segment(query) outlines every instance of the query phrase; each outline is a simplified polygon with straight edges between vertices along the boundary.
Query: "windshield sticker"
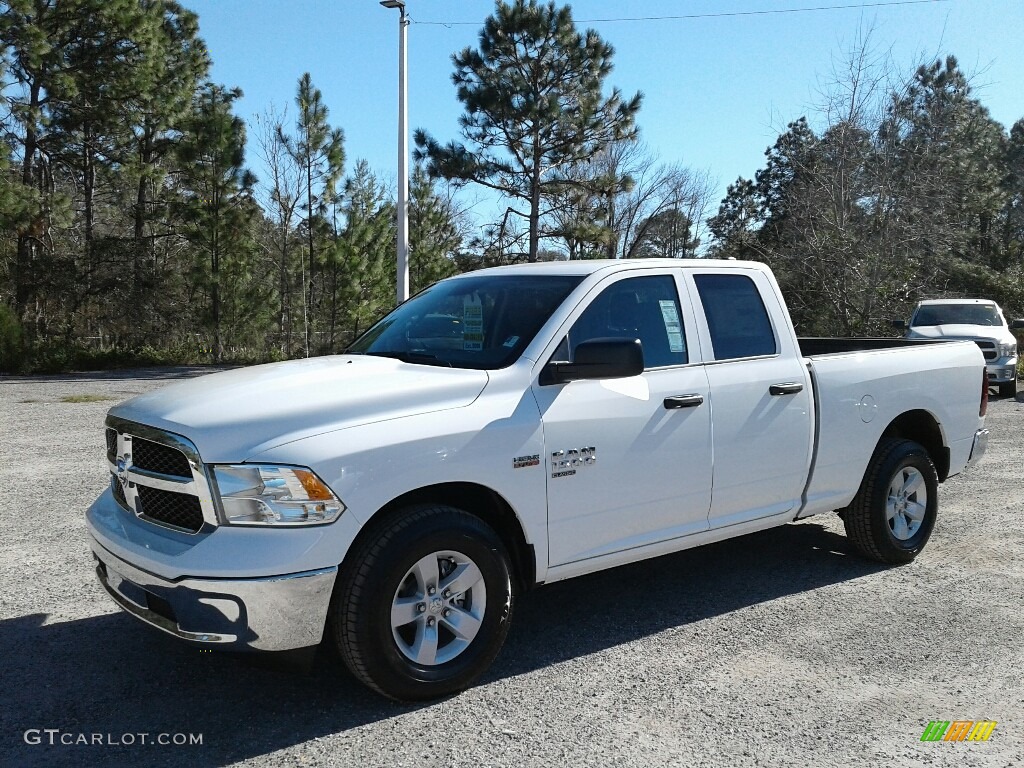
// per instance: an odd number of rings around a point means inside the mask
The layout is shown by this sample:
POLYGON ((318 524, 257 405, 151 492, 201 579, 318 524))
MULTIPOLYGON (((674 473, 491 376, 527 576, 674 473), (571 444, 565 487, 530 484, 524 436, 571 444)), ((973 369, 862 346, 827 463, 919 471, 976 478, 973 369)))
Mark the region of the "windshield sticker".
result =
POLYGON ((464 299, 463 314, 463 327, 462 332, 464 351, 481 351, 483 347, 483 310, 482 303, 479 298, 467 295, 464 299))
POLYGON ((659 302, 669 343, 671 353, 680 353, 684 351, 684 347, 681 324, 677 308, 673 300, 660 300, 659 302))
POLYGON ((520 337, 516 335, 513 335, 504 342, 503 346, 507 348, 511 348, 515 346, 518 342, 520 337))

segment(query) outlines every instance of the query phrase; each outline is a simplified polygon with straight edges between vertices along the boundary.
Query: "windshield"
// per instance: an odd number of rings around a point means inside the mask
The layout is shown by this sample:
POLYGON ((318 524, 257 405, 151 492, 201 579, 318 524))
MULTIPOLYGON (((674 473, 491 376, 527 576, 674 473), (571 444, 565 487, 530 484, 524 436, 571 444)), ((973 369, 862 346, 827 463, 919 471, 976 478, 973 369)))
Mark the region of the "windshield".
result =
POLYGON ((372 327, 349 347, 348 353, 386 356, 414 363, 489 370, 506 367, 515 361, 555 310, 582 280, 580 276, 499 274, 446 280, 432 286, 398 307, 372 327))
POLYGON ((911 322, 911 326, 931 326, 951 324, 958 324, 988 326, 1002 326, 1002 320, 995 306, 991 304, 943 304, 941 305, 925 305, 918 308, 911 322))

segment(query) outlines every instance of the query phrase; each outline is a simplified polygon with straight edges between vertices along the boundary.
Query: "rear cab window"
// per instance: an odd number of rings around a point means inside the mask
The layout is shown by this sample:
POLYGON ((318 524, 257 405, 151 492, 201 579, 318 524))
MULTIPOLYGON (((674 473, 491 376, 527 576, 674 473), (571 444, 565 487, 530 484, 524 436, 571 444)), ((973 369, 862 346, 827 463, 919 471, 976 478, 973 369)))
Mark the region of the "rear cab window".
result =
POLYGON ((771 356, 778 353, 778 343, 772 323, 757 286, 751 278, 742 274, 695 274, 693 278, 706 319, 715 361, 754 357, 771 356))

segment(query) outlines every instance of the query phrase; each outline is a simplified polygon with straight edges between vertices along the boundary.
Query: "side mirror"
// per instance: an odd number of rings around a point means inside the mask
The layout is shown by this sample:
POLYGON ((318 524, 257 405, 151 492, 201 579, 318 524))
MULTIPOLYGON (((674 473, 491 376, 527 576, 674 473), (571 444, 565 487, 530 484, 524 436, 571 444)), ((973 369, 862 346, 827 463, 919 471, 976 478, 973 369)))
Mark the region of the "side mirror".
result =
POLYGON ((1024 329, 1024 319, 1014 319, 1010 324, 1010 328, 1015 330, 1020 329, 1024 329))
POLYGON ((541 385, 563 383, 574 380, 622 378, 638 375, 643 372, 644 368, 642 345, 639 339, 607 338, 599 338, 583 342, 576 347, 573 362, 550 362, 541 374, 541 385))
POLYGON ((901 331, 906 330, 907 325, 905 321, 900 319, 891 319, 889 322, 892 327, 896 329, 901 331))

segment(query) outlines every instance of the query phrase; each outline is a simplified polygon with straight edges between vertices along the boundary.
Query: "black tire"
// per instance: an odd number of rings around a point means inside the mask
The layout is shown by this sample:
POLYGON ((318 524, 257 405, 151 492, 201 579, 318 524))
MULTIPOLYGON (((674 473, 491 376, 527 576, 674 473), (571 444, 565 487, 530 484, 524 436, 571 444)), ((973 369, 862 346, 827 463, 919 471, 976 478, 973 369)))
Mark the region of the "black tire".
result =
POLYGON ((442 697, 467 688, 488 668, 504 643, 510 624, 513 602, 510 560, 499 536, 482 520, 461 510, 444 505, 417 505, 403 510, 379 523, 374 535, 368 536, 347 556, 339 575, 328 620, 328 631, 348 668, 360 681, 385 696, 402 701, 418 701, 442 697), (406 626, 392 628, 392 609, 401 601, 418 600, 416 564, 436 559, 438 564, 437 594, 426 595, 425 587, 415 606, 422 612, 406 626), (444 581, 456 579, 456 568, 467 568, 474 564, 480 575, 474 586, 452 598, 442 597, 444 581), (472 621, 476 631, 470 640, 459 640, 447 623, 464 617, 476 610, 480 615, 472 621), (421 664, 410 656, 429 633, 433 631, 435 663, 421 664), (434 629, 426 630, 427 620, 434 629))
MULTIPOLYGON (((849 507, 841 511, 847 535, 859 552, 867 558, 890 564, 910 563, 923 549, 931 535, 937 516, 937 501, 938 479, 936 470, 926 450, 917 442, 896 438, 884 438, 876 448, 857 494, 849 507), (890 487, 898 478, 914 477, 914 471, 921 476, 926 494, 925 510, 918 529, 910 535, 911 527, 901 528, 909 518, 904 515, 900 524, 898 511, 891 523, 889 515, 890 487)), ((918 502, 919 492, 914 491, 910 503, 918 502)), ((900 501, 897 493, 895 509, 900 509, 900 501)))
POLYGON ((1017 391, 1017 384, 1016 380, 998 384, 1000 396, 1004 397, 1015 398, 1017 391))

